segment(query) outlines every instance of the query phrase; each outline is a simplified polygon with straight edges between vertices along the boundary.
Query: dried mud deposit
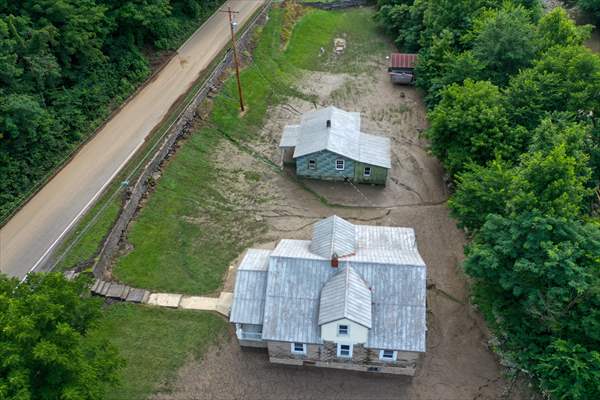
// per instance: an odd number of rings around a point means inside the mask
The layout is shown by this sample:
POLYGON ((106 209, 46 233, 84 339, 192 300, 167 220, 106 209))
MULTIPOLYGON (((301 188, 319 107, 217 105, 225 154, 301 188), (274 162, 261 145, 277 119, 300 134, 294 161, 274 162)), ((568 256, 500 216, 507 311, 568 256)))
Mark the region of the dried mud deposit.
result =
MULTIPOLYGON (((384 188, 304 181, 305 185, 331 202, 351 207, 329 207, 289 175, 290 171, 281 173, 227 142, 221 146, 216 162, 226 171, 253 171, 258 179, 239 179, 237 190, 241 193, 253 193, 257 201, 240 203, 239 210, 268 226, 257 247, 272 248, 280 238, 310 238, 312 222, 335 213, 356 223, 415 227, 418 247, 428 267, 428 340, 427 351, 414 378, 379 376, 313 368, 297 368, 270 365, 266 352, 239 349, 232 332, 229 340, 210 350, 201 361, 190 360, 178 373, 178 377, 167 392, 155 395, 156 399, 421 399, 525 399, 504 377, 502 369, 487 346, 487 335, 482 320, 469 303, 466 279, 460 268, 465 238, 450 217, 446 205, 447 196, 441 165, 428 154, 421 132, 426 128, 425 109, 420 96, 413 88, 393 86, 389 81, 383 66, 377 65, 374 76, 315 73, 309 73, 299 87, 305 92, 317 95, 321 106, 331 105, 363 113, 363 131, 390 136, 393 142, 393 164, 388 186, 384 188)), ((277 146, 284 125, 297 122, 302 112, 314 109, 314 104, 291 98, 288 103, 269 109, 268 119, 258 139, 248 145, 263 156, 279 164, 280 156, 277 146)), ((225 283, 225 289, 232 289, 234 275, 233 270, 225 283)))

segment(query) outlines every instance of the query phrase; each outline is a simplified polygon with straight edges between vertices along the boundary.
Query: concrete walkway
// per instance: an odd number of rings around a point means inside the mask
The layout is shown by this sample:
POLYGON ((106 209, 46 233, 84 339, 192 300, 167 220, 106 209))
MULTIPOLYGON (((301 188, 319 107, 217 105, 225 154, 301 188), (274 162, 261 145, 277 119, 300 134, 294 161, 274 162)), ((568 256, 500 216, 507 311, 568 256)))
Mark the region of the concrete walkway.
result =
POLYGON ((91 289, 92 294, 100 296, 128 302, 146 304, 154 306, 172 308, 208 311, 215 311, 227 317, 229 316, 233 299, 233 293, 227 292, 222 292, 218 298, 212 297, 192 296, 170 293, 152 293, 144 289, 133 288, 116 282, 105 281, 98 279, 94 283, 91 289))

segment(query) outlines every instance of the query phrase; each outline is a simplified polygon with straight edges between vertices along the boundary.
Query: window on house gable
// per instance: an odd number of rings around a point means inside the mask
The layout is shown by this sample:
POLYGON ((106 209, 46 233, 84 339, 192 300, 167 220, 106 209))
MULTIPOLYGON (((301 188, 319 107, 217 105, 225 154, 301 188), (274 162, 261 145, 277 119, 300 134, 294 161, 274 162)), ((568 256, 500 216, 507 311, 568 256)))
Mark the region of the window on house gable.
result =
POLYGON ((311 158, 308 162, 308 169, 314 169, 312 170, 316 169, 316 160, 312 159, 311 158))
POLYGON ((349 333, 349 326, 344 324, 340 324, 339 326, 338 324, 338 336, 347 336, 349 333))
POLYGON ((345 168, 345 160, 341 159, 336 159, 336 170, 344 170, 345 168))
POLYGON ((392 350, 381 350, 379 356, 380 360, 387 361, 396 361, 397 356, 397 352, 392 350))
POLYGON ((338 344, 337 347, 337 357, 344 358, 351 358, 352 356, 352 352, 353 346, 348 344, 338 344))
POLYGON ((370 177, 371 175, 371 167, 365 167, 364 170, 364 176, 366 177, 370 177))
POLYGON ((306 344, 302 343, 292 343, 291 346, 291 352, 294 354, 306 354, 306 344))

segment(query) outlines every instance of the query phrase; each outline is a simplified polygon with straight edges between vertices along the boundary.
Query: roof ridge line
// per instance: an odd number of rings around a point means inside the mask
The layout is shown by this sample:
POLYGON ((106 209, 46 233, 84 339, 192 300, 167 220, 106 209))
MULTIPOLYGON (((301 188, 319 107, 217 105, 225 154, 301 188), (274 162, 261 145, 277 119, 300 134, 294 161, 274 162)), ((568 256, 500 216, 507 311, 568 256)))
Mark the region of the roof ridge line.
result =
POLYGON ((348 262, 346 266, 346 269, 345 274, 346 272, 345 281, 344 302, 344 318, 348 319, 347 317, 348 311, 348 307, 349 287, 349 280, 350 268, 350 263, 348 262))
POLYGON ((336 217, 338 217, 334 214, 332 217, 332 230, 331 235, 330 254, 331 258, 333 258, 334 250, 335 235, 336 225, 336 217))

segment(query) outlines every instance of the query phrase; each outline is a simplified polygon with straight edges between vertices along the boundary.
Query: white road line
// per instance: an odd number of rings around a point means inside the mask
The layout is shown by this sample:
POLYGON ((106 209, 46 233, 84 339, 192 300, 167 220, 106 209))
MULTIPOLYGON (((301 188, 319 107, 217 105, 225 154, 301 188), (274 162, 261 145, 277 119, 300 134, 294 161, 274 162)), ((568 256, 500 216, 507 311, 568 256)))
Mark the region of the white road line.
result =
MULTIPOLYGON (((111 175, 108 179, 78 213, 45 251, 42 255, 28 271, 21 281, 24 281, 27 277, 27 275, 35 271, 37 267, 41 264, 72 227, 78 222, 82 215, 88 211, 92 205, 98 198, 106 188, 121 171, 123 167, 127 164, 145 142, 148 136, 146 136, 133 150, 111 175)), ((219 8, 182 44, 177 51, 178 54, 204 27, 206 25, 219 14, 221 8, 219 8)), ((166 131, 167 133, 173 125, 180 117, 187 107, 187 105, 180 113, 176 119, 172 121, 166 131)), ((249 19, 252 15, 251 13, 248 17, 249 19)))
POLYGON ((143 145, 144 141, 141 141, 135 148, 119 166, 108 179, 94 195, 92 198, 75 217, 64 230, 60 233, 58 237, 43 254, 28 272, 22 280, 22 281, 26 279, 28 274, 32 273, 38 266, 48 255, 63 237, 89 208, 92 204, 104 190, 112 181, 114 178, 139 149, 143 145))

